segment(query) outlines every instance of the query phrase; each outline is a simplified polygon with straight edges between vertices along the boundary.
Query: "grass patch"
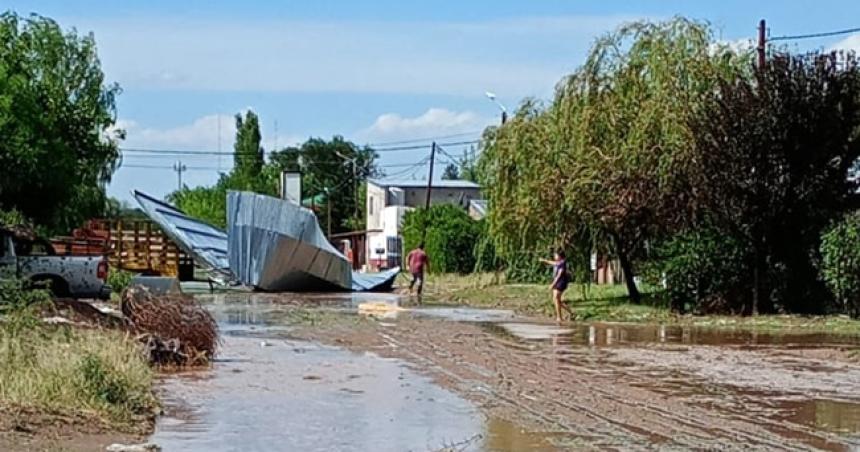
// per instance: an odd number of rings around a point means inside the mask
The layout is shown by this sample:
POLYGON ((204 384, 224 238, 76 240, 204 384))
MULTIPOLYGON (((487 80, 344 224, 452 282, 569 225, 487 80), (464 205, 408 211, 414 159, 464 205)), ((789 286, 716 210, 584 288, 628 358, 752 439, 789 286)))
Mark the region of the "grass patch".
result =
POLYGON ((16 406, 28 406, 49 412, 82 413, 95 417, 110 425, 132 430, 141 427, 134 425, 144 418, 151 417, 157 404, 151 389, 153 376, 150 368, 131 339, 117 333, 95 330, 77 330, 66 327, 43 327, 21 334, 9 334, 6 327, 0 327, 0 403, 16 406))
POLYGON ((9 312, 0 322, 0 405, 16 407, 27 407, 41 412, 80 415, 100 421, 104 425, 126 431, 141 432, 150 428, 157 402, 152 390, 153 373, 133 339, 119 332, 95 329, 79 329, 66 326, 43 326, 35 315, 38 306, 34 305, 9 312))
MULTIPOLYGON (((478 307, 512 309, 519 313, 532 316, 554 316, 554 312, 549 285, 527 284, 506 284, 503 276, 494 274, 452 275, 429 275, 425 288, 425 293, 429 300, 445 304, 468 305, 478 307)), ((665 321, 673 316, 668 309, 646 293, 644 302, 638 305, 629 303, 626 298, 626 288, 621 285, 572 285, 564 295, 564 300, 577 316, 578 320, 592 320, 626 322, 665 321)))
MULTIPOLYGON (((670 311, 667 304, 649 287, 640 288, 643 292, 643 303, 634 305, 628 301, 626 287, 622 285, 595 285, 584 287, 573 284, 564 295, 564 299, 580 321, 629 322, 648 322, 682 324, 705 328, 731 329, 755 331, 788 332, 816 332, 834 334, 860 335, 860 321, 844 316, 767 315, 754 317, 676 315, 670 311)), ((554 310, 548 285, 524 284, 506 284, 503 276, 494 274, 474 274, 468 275, 432 274, 426 279, 425 292, 427 299, 441 304, 466 305, 477 307, 511 309, 521 314, 540 317, 554 317, 554 310)))

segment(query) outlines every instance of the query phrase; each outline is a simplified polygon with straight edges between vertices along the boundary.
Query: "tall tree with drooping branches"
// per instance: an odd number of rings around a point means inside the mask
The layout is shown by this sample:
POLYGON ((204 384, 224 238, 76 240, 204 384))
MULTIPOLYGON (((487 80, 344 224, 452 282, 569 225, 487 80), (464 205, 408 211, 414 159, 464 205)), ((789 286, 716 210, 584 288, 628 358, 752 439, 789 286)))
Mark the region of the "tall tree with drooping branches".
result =
POLYGON ((620 260, 631 300, 638 301, 641 296, 636 284, 634 263, 647 242, 670 232, 688 219, 690 189, 685 173, 693 141, 687 119, 697 111, 720 77, 742 72, 749 57, 714 44, 708 25, 677 17, 664 23, 640 22, 628 24, 596 41, 582 67, 559 83, 552 104, 545 107, 534 101, 526 101, 507 125, 486 131, 481 165, 491 206, 490 228, 502 257, 521 256, 530 249, 544 250, 548 246, 564 247, 584 257, 600 246, 611 248, 620 260))

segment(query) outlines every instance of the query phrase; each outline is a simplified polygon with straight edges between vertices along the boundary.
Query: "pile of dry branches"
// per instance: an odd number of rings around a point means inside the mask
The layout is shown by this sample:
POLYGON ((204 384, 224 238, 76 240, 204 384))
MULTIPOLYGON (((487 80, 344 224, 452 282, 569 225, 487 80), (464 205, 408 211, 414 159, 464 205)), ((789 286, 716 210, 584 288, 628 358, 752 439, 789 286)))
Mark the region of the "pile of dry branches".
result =
POLYGON ((218 333, 216 321, 193 297, 181 296, 154 296, 143 286, 131 286, 122 294, 121 311, 129 323, 130 329, 139 335, 139 339, 144 343, 148 351, 151 362, 158 364, 195 365, 208 363, 215 354, 218 344, 218 333))

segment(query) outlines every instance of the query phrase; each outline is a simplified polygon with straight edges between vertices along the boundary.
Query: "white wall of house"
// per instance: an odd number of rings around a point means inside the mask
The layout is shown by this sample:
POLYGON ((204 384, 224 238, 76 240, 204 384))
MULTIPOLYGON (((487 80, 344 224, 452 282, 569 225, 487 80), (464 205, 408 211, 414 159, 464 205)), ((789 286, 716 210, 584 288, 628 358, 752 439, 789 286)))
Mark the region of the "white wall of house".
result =
MULTIPOLYGON (((369 262, 378 262, 387 260, 389 251, 387 247, 388 237, 400 237, 403 218, 406 212, 414 208, 423 207, 426 202, 427 186, 416 187, 414 186, 378 185, 370 180, 367 185, 366 208, 368 230, 382 230, 382 232, 367 233, 367 256, 369 262)), ((480 187, 465 185, 461 187, 433 187, 431 193, 431 204, 459 204, 468 207, 469 201, 480 198, 480 187)), ((441 184, 452 183, 448 181, 441 184)))

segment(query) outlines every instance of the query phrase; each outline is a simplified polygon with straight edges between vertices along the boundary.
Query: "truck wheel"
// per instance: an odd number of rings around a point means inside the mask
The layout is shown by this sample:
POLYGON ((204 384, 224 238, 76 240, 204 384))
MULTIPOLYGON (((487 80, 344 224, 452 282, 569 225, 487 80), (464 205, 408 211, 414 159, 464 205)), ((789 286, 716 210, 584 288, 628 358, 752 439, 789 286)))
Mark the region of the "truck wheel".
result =
POLYGON ((66 298, 70 296, 70 292, 68 284, 63 279, 54 277, 37 277, 31 280, 31 285, 35 288, 48 289, 54 298, 66 298))

